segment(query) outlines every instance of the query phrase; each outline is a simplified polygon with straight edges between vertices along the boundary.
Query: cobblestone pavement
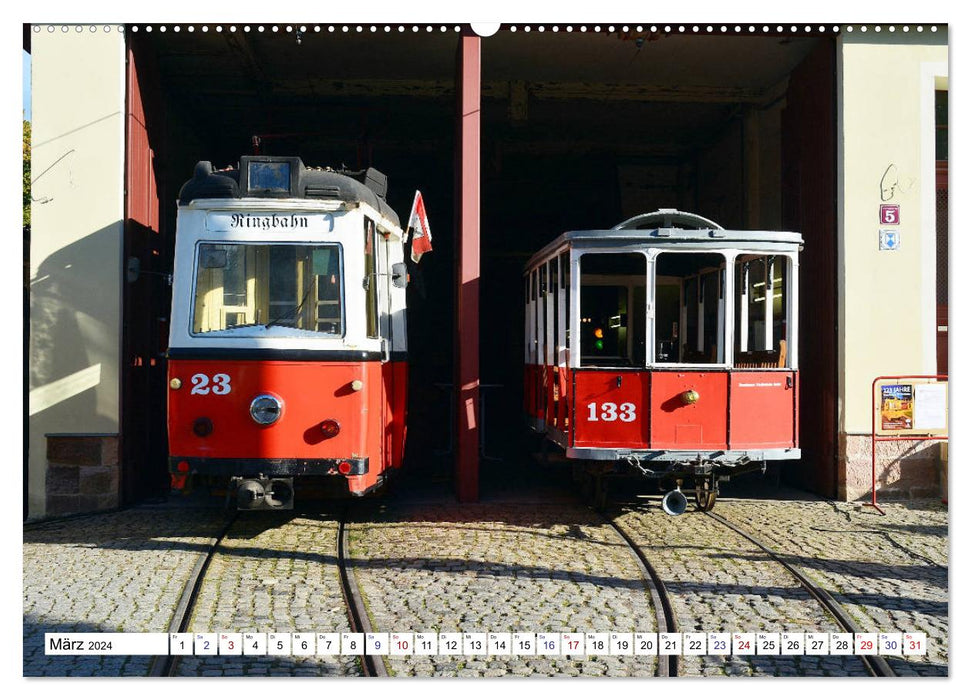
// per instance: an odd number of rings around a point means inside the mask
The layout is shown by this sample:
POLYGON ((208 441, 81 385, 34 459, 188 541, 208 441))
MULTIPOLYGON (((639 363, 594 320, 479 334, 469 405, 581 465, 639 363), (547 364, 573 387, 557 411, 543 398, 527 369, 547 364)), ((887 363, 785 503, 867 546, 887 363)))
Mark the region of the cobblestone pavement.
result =
POLYGON ((818 585, 830 592, 864 631, 914 631, 927 633, 928 653, 926 657, 885 657, 897 675, 948 675, 948 509, 938 500, 880 504, 886 515, 859 503, 840 503, 817 500, 803 493, 795 493, 790 500, 769 500, 729 499, 719 502, 717 513, 750 531, 776 551, 785 555, 818 585))
POLYGON ((83 517, 26 527, 23 534, 23 675, 28 676, 139 676, 147 674, 150 656, 44 656, 44 632, 165 632, 192 568, 210 538, 217 533, 225 517, 220 510, 177 510, 147 507, 110 514, 83 517))
MULTIPOLYGON (((301 513, 285 512, 244 512, 225 537, 206 574, 194 607, 188 632, 350 632, 337 566, 337 517, 330 513, 301 513)), ((282 676, 336 676, 361 675, 359 658, 348 656, 278 657, 197 656, 182 658, 177 667, 178 676, 234 676, 247 675, 282 676)))
MULTIPOLYGON (((399 497, 358 504, 350 531, 350 557, 366 600, 372 627, 379 632, 575 632, 654 631, 655 614, 635 559, 614 531, 566 491, 551 490, 485 495, 480 504, 456 504, 449 495, 399 497)), ((23 557, 23 675, 137 676, 147 673, 150 657, 46 657, 43 652, 43 632, 165 631, 198 555, 225 520, 220 508, 149 507, 25 527, 23 557)), ((886 657, 899 675, 946 675, 948 671, 948 513, 939 502, 887 504, 885 517, 862 505, 822 501, 806 493, 772 490, 772 498, 721 498, 715 511, 761 538, 834 595, 867 631, 922 631, 928 633, 928 657, 886 657)), ((613 515, 643 549, 667 586, 683 631, 837 631, 836 625, 780 565, 718 522, 692 510, 677 518, 662 514, 657 498, 644 498, 635 507, 619 506, 613 515)), ((347 615, 337 579, 335 513, 320 511, 242 514, 209 569, 189 629, 202 632, 347 632, 347 615)), ((656 671, 653 657, 411 657, 385 657, 393 675, 480 677, 503 676, 650 676, 656 671)), ((864 675, 863 667, 855 657, 684 657, 681 662, 684 675, 864 675)), ((182 675, 360 675, 357 657, 184 657, 177 668, 182 675)))
MULTIPOLYGON (((668 516, 661 510, 659 497, 620 511, 614 518, 647 556, 665 585, 683 632, 842 632, 839 627, 791 574, 757 547, 713 519, 691 509, 679 517, 668 516)), ((834 656, 728 656, 683 656, 682 676, 753 676, 868 675, 863 665, 856 657, 834 656)), ((722 513, 720 502, 715 511, 722 513)))
MULTIPOLYGON (((654 611, 636 562, 618 535, 587 507, 568 503, 504 503, 447 505, 390 503, 365 521, 354 524, 350 534, 350 551, 360 586, 365 595, 374 632, 563 632, 656 631, 654 611)), ((563 657, 506 657, 388 656, 385 663, 393 675, 480 677, 516 676, 651 676, 655 670, 655 659, 649 657, 593 656, 563 657)))

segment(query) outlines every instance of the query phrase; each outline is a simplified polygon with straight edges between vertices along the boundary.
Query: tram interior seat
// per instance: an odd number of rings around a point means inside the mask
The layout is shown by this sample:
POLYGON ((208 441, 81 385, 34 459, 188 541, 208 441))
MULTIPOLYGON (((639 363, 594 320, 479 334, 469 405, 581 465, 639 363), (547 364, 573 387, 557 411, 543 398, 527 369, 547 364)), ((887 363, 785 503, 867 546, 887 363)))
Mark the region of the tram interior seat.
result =
POLYGON ((716 362, 717 354, 717 350, 716 346, 711 346, 707 352, 699 350, 691 349, 685 346, 682 355, 682 363, 689 364, 710 364, 716 362))
POLYGON ((742 352, 737 355, 734 366, 737 368, 774 368, 786 366, 787 344, 785 340, 780 340, 778 350, 766 350, 742 352))

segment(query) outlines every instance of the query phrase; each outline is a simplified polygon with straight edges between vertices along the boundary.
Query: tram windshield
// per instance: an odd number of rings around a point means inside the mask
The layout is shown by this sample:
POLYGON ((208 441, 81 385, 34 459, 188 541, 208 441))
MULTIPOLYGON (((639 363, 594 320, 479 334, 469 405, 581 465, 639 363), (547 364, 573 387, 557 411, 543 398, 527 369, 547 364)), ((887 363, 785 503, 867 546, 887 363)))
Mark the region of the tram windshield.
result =
POLYGON ((343 335, 343 312, 340 245, 331 244, 288 244, 200 243, 197 253, 192 334, 257 335, 269 332, 280 335, 308 334, 343 335))
POLYGON ((654 340, 655 363, 711 364, 724 362, 724 297, 725 283, 724 279, 725 255, 714 253, 664 253, 657 255, 655 266, 655 317, 654 340))

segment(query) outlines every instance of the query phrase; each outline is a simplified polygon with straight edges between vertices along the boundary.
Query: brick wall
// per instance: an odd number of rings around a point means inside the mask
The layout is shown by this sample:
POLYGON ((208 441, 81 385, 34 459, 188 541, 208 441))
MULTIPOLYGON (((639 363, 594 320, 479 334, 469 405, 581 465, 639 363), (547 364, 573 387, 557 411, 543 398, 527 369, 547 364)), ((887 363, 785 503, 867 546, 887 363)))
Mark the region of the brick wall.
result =
POLYGON ((47 517, 112 509, 119 506, 119 477, 120 467, 117 435, 47 435, 46 512, 47 517))
MULTIPOLYGON (((884 441, 876 443, 876 480, 878 501, 928 497, 945 497, 946 477, 942 479, 943 465, 941 457, 941 441, 915 441, 897 442, 884 441)), ((870 497, 872 477, 871 442, 870 435, 840 435, 839 484, 839 499, 850 501, 870 497)))

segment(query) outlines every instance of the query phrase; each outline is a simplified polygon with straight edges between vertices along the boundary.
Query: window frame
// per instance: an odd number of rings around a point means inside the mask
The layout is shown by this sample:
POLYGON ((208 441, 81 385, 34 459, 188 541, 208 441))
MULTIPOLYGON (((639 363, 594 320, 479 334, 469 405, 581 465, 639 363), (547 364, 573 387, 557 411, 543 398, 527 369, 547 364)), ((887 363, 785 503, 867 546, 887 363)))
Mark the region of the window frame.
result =
MULTIPOLYGON (((230 328, 198 332, 194 331, 199 280, 201 269, 201 249, 203 245, 222 246, 258 247, 283 246, 318 248, 329 247, 337 250, 338 260, 340 315, 340 333, 329 333, 316 330, 292 328, 298 333, 272 337, 312 338, 334 340, 344 340, 347 335, 347 295, 345 263, 343 244, 338 241, 274 240, 207 239, 198 239, 194 242, 192 275, 189 294, 186 302, 188 306, 187 333, 190 338, 201 339, 266 338, 265 323, 269 323, 272 319, 268 319, 259 325, 241 326, 254 331, 225 334, 230 328)), ((269 287, 269 270, 267 266, 266 280, 256 279, 256 285, 263 284, 269 287)), ((280 325, 273 327, 290 328, 290 326, 280 325)))

